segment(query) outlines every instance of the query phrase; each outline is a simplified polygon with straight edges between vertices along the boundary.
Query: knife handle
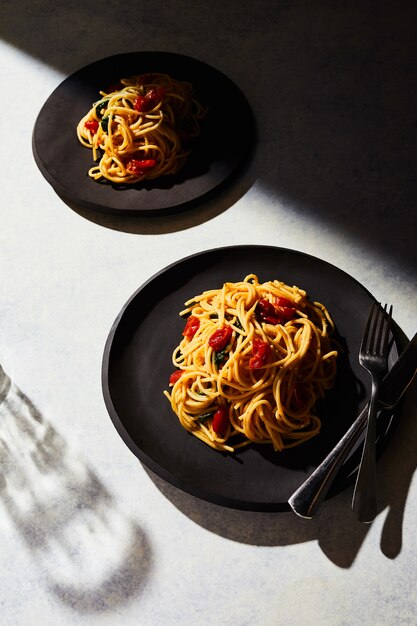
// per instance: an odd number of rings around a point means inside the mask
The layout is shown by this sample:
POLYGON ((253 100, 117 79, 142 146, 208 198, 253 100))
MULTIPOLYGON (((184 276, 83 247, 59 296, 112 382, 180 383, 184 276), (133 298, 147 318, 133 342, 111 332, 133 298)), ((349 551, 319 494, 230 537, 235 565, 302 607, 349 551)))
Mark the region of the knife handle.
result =
POLYGON ((349 429, 323 461, 309 477, 290 498, 288 502, 293 511, 299 516, 308 519, 312 518, 326 496, 335 476, 341 467, 365 428, 368 409, 368 405, 366 405, 349 429))

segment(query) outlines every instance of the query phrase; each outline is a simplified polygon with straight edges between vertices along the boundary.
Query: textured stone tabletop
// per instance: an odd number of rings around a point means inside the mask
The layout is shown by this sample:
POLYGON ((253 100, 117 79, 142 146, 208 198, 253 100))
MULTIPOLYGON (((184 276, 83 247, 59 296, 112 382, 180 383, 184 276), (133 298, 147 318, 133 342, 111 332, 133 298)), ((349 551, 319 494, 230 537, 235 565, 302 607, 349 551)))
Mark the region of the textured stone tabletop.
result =
POLYGON ((0 427, 0 622, 2 626, 139 626, 250 626, 297 625, 328 626, 387 626, 416 624, 417 609, 416 523, 417 385, 410 388, 397 429, 378 465, 381 511, 372 525, 359 524, 350 511, 351 488, 326 502, 314 521, 302 520, 289 513, 259 513, 225 509, 183 493, 146 469, 122 442, 106 412, 101 389, 101 359, 109 330, 124 303, 141 284, 169 264, 189 254, 219 246, 239 244, 267 244, 305 252, 332 263, 354 277, 379 300, 393 302, 396 324, 408 338, 417 331, 416 306, 416 47, 410 3, 347 3, 326 1, 178 2, 96 3, 17 0, 0 8, 2 100, 0 263, 0 363, 20 390, 14 421, 1 413, 0 427), (33 125, 44 102, 65 77, 91 62, 109 55, 138 50, 174 52, 194 57, 222 71, 238 85, 247 98, 256 119, 258 139, 252 158, 240 176, 213 198, 192 209, 168 216, 127 218, 100 214, 66 204, 45 180, 34 163, 31 144, 33 125))

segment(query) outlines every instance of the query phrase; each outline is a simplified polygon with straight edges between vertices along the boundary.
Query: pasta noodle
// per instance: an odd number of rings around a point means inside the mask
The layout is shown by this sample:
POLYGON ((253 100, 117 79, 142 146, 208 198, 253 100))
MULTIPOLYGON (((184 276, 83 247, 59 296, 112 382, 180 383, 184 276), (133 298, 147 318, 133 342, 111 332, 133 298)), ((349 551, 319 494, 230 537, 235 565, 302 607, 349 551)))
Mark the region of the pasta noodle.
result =
POLYGON ((189 153, 188 144, 197 137, 200 131, 200 122, 206 112, 193 96, 193 88, 190 83, 178 81, 165 74, 148 73, 121 80, 120 84, 100 93, 101 99, 93 104, 91 108, 77 125, 77 136, 82 145, 93 150, 93 160, 98 163, 89 169, 88 174, 95 181, 106 179, 114 183, 134 184, 146 179, 154 179, 163 175, 174 174, 184 165, 189 153))
POLYGON ((337 351, 332 347, 331 336, 334 326, 326 306, 309 300, 305 291, 295 286, 291 287, 277 280, 260 283, 256 275, 250 274, 240 282, 227 282, 219 289, 206 291, 185 303, 185 309, 179 314, 187 317, 182 339, 173 352, 172 360, 176 369, 170 377, 170 390, 164 391, 181 425, 195 436, 216 450, 230 451, 252 442, 272 444, 276 451, 298 445, 318 434, 321 426, 320 418, 315 414, 315 404, 333 384, 335 379, 337 351))

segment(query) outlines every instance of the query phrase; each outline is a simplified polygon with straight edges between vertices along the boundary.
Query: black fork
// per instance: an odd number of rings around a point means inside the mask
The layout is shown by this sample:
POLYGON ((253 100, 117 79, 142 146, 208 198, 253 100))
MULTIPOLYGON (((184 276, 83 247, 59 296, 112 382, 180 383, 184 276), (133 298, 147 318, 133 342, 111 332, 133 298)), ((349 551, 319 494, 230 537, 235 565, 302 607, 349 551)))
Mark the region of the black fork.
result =
POLYGON ((392 306, 387 310, 387 305, 382 308, 378 303, 374 303, 370 312, 360 347, 359 362, 370 374, 372 379, 372 387, 367 420, 367 425, 364 446, 353 495, 352 508, 359 520, 366 523, 372 522, 377 513, 376 464, 375 451, 377 404, 379 389, 379 384, 386 372, 388 359, 388 343, 392 313, 392 306))

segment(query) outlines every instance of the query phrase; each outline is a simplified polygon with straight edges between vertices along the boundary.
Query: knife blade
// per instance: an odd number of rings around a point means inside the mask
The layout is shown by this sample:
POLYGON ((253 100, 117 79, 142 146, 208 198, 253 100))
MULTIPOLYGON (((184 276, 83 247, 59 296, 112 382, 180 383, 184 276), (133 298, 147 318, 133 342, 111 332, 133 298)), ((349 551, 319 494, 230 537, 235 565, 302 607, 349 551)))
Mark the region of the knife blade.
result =
MULTIPOLYGON (((307 479, 294 493, 288 500, 291 509, 300 517, 311 519, 317 511, 325 498, 337 473, 365 428, 368 409, 367 404, 348 430, 338 443, 311 475, 307 479)), ((393 408, 399 402, 417 373, 417 332, 406 346, 393 366, 383 379, 380 389, 379 403, 380 409, 393 408)))
POLYGON ((380 391, 379 404, 387 408, 392 408, 397 404, 411 383, 417 371, 417 332, 412 339, 407 345, 399 357, 385 377, 384 377, 380 391))

